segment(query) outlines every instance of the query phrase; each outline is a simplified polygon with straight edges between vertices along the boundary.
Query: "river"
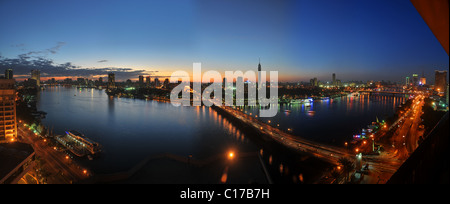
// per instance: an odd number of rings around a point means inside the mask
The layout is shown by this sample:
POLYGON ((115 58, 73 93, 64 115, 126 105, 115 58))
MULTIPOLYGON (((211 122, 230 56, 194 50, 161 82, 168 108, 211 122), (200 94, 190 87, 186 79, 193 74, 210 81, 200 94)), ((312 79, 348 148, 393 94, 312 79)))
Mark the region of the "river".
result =
MULTIPOLYGON (((173 173, 173 169, 179 168, 180 164, 168 164, 160 161, 153 164, 161 166, 168 165, 152 171, 162 175, 159 180, 153 175, 157 183, 220 183, 225 173, 229 174, 227 183, 267 183, 267 177, 261 169, 266 166, 274 183, 302 183, 315 182, 319 172, 327 166, 313 158, 302 156, 292 157, 289 152, 279 151, 279 148, 267 147, 259 142, 254 141, 227 119, 209 107, 176 107, 169 103, 165 103, 135 99, 108 97, 104 90, 67 88, 68 87, 47 87, 38 94, 37 109, 49 113, 42 122, 56 134, 63 134, 68 130, 76 130, 102 145, 103 150, 100 156, 92 161, 82 158, 79 162, 96 174, 108 174, 129 170, 151 155, 168 154, 192 158, 200 161, 233 152, 243 155, 253 153, 261 155, 262 164, 257 156, 252 156, 235 163, 234 171, 229 170, 230 163, 217 162, 201 170, 202 173, 184 174, 173 173), (173 178, 178 176, 182 178, 174 181, 166 178, 173 178), (193 177, 197 178, 187 180, 181 177, 193 177), (172 175, 164 175, 161 171, 172 175)), ((406 99, 400 97, 378 96, 361 96, 359 97, 344 97, 327 101, 317 101, 310 107, 299 105, 280 106, 276 117, 263 119, 279 124, 281 128, 292 128, 293 134, 317 141, 340 146, 360 129, 366 126, 378 116, 380 119, 386 115, 392 115, 396 107, 406 99), (283 112, 289 108, 290 113, 283 112), (311 114, 310 110, 314 110, 315 114, 311 114)), ((254 107, 247 110, 258 112, 254 107)))

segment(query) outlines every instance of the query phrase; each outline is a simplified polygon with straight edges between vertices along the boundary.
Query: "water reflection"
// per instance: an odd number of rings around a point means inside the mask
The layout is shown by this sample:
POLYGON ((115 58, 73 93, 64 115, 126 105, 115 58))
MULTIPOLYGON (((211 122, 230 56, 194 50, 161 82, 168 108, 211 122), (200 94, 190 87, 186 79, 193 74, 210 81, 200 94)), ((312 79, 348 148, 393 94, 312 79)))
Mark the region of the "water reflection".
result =
MULTIPOLYGON (((78 130, 104 146, 104 154, 97 160, 85 163, 96 173, 109 173, 127 170, 150 155, 169 153, 185 156, 190 155, 197 159, 205 159, 215 155, 220 155, 232 148, 243 153, 250 152, 259 153, 264 164, 268 166, 269 171, 278 176, 278 181, 300 183, 311 180, 311 175, 318 172, 313 170, 309 171, 300 160, 291 158, 290 154, 286 155, 254 141, 251 135, 247 135, 231 121, 209 107, 174 107, 169 103, 121 98, 110 98, 103 91, 91 90, 81 90, 69 88, 57 87, 40 92, 38 105, 38 109, 49 113, 43 123, 54 128, 54 132, 61 134, 68 130, 78 130)), ((317 101, 309 105, 302 104, 282 105, 278 107, 279 114, 272 118, 257 118, 285 130, 292 129, 292 134, 302 136, 311 139, 339 144, 341 140, 346 140, 359 126, 364 127, 382 113, 391 114, 395 106, 402 103, 405 99, 399 98, 385 97, 382 103, 374 96, 363 95, 358 97, 345 97, 333 99, 326 101, 317 101)), ((255 116, 259 111, 259 107, 237 107, 255 116)), ((230 172, 227 172, 225 181, 230 182, 230 172)), ((252 172, 254 168, 242 171, 252 172)), ((258 157, 253 158, 259 163, 258 157)), ((256 164, 255 169, 261 170, 256 164)), ((308 157, 303 160, 309 161, 308 157)))
MULTIPOLYGON (((316 100, 309 106, 302 104, 280 104, 278 114, 272 118, 260 118, 259 120, 268 123, 268 120, 271 120, 271 124, 276 124, 276 126, 283 130, 287 130, 291 129, 293 134, 299 136, 315 141, 338 146, 342 146, 347 141, 351 140, 351 136, 367 126, 377 119, 386 119, 394 114, 396 108, 407 99, 403 96, 359 94, 360 95, 339 97, 327 100, 316 100)), ((249 115, 257 113, 253 107, 245 107, 245 110, 249 115)))

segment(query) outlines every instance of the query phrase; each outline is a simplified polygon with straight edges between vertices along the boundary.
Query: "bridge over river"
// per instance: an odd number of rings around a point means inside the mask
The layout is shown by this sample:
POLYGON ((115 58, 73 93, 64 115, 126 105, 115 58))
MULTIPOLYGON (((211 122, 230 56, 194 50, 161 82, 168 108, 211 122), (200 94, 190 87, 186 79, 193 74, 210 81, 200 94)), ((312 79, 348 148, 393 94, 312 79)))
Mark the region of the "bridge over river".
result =
MULTIPOLYGON (((239 110, 226 106, 214 106, 215 108, 225 112, 242 123, 243 123, 255 129, 260 133, 268 136, 277 142, 296 151, 303 153, 307 153, 330 163, 335 165, 339 165, 339 159, 344 157, 353 161, 357 160, 356 152, 353 152, 345 148, 327 145, 312 141, 296 136, 260 121, 256 118, 246 114, 239 110)), ((395 173, 402 163, 392 156, 374 156, 368 155, 361 158, 366 164, 369 164, 372 175, 379 178, 382 177, 385 182, 395 173)))

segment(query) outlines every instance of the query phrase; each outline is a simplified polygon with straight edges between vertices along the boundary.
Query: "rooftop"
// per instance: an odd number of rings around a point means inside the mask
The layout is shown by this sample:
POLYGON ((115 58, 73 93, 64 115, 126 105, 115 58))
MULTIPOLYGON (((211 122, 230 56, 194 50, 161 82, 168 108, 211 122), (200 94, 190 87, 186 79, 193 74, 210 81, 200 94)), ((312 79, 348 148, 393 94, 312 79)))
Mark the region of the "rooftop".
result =
POLYGON ((13 142, 15 143, 4 143, 0 144, 0 179, 3 178, 21 163, 28 157, 35 152, 31 145, 23 143, 13 142))

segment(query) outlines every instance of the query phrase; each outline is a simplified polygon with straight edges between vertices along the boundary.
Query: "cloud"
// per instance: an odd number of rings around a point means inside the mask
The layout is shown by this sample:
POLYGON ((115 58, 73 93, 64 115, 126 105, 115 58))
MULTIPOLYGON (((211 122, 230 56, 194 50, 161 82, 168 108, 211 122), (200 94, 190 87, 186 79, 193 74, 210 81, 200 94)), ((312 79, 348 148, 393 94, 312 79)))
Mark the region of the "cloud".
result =
POLYGON ((26 45, 23 43, 19 43, 21 44, 14 44, 10 46, 13 47, 18 47, 16 48, 20 47, 24 47, 26 45))
MULTIPOLYGON (((79 77, 88 78, 92 78, 106 75, 111 72, 115 72, 117 80, 123 80, 136 78, 140 75, 154 75, 158 71, 137 70, 130 68, 107 67, 103 68, 85 68, 75 65, 70 62, 59 64, 55 63, 53 60, 43 57, 30 56, 27 52, 27 54, 22 54, 17 57, 13 59, 7 58, 0 56, 0 70, 13 69, 14 71, 14 75, 19 79, 29 78, 32 70, 36 69, 41 71, 41 77, 63 77, 74 78, 79 77)), ((56 52, 63 44, 46 50, 51 50, 56 52)))
POLYGON ((51 52, 49 53, 56 54, 59 50, 60 48, 66 44, 65 42, 58 42, 56 46, 48 49, 45 51, 51 52))
MULTIPOLYGON (((39 57, 45 56, 49 54, 54 54, 58 53, 59 49, 67 43, 64 42, 57 42, 57 45, 53 47, 44 50, 38 51, 31 51, 27 53, 21 55, 26 56, 35 56, 39 57)), ((16 46, 17 48, 17 45, 16 46)))
POLYGON ((109 60, 100 60, 96 62, 100 63, 109 62, 107 61, 109 60))

